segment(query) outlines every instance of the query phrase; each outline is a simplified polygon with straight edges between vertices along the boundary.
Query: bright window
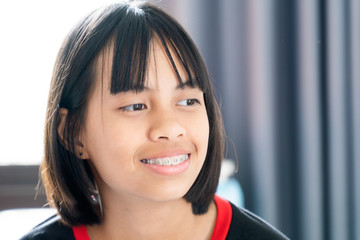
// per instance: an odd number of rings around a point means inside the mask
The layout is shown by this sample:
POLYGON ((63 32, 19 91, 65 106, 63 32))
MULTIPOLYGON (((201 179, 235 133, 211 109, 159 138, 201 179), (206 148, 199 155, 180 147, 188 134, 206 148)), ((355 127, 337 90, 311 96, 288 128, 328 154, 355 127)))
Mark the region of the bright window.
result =
POLYGON ((46 1, 37 0, 31 1, 20 0, 16 1, 7 1, 0 7, 0 27, 1 31, 0 44, 0 149, 0 165, 17 164, 37 164, 41 161, 43 153, 43 131, 47 98, 53 65, 60 46, 67 33, 77 22, 83 16, 97 7, 113 1, 99 0, 76 0, 46 1))

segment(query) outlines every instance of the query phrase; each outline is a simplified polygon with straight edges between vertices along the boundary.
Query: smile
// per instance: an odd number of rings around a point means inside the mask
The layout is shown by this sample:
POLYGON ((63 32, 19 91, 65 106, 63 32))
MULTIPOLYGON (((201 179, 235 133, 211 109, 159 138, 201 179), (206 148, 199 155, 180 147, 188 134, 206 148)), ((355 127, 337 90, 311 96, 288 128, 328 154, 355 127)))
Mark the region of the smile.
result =
POLYGON ((189 154, 184 154, 186 155, 182 155, 171 157, 162 158, 146 159, 141 160, 142 163, 150 164, 151 165, 170 166, 175 166, 180 164, 187 160, 189 158, 189 154))

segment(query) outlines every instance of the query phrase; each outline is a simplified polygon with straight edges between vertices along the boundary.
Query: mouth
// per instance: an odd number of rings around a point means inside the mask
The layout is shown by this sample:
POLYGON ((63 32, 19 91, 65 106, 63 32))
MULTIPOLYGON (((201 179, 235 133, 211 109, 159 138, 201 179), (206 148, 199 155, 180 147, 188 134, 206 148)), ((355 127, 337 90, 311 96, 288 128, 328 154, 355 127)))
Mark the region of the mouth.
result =
POLYGON ((139 160, 143 163, 151 165, 166 166, 174 166, 178 165, 182 163, 188 159, 190 154, 182 154, 184 155, 180 155, 171 157, 159 158, 145 159, 139 160))

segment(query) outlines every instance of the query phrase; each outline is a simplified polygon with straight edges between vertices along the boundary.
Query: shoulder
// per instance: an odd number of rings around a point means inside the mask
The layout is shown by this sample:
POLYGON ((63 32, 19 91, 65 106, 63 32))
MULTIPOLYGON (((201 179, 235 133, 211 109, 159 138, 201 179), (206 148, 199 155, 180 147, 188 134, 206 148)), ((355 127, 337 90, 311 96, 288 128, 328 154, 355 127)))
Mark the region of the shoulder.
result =
POLYGON ((60 221, 60 217, 56 215, 55 215, 36 226, 27 234, 20 239, 21 240, 45 240, 49 239, 56 240, 64 239, 71 240, 75 240, 73 235, 72 228, 61 223, 60 221))
POLYGON ((234 205, 230 203, 232 210, 232 219, 226 240, 231 240, 249 239, 266 240, 287 240, 288 238, 279 231, 259 217, 252 213, 247 210, 238 208, 234 205))

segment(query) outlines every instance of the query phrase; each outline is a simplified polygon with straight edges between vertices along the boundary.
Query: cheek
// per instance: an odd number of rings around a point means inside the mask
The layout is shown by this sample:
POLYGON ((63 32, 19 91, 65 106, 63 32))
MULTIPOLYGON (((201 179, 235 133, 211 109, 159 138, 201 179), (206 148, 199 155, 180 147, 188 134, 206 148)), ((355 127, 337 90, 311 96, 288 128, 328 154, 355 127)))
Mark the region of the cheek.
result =
POLYGON ((203 126, 202 124, 202 128, 201 130, 203 138, 202 139, 202 143, 204 146, 204 150, 205 152, 204 154, 205 156, 207 151, 209 139, 209 131, 210 131, 209 127, 209 123, 207 117, 205 122, 204 120, 203 126))
POLYGON ((102 143, 98 143, 103 147, 106 152, 104 152, 105 156, 111 157, 109 159, 121 161, 123 159, 127 159, 129 162, 129 158, 132 158, 134 153, 138 147, 142 144, 145 135, 142 126, 133 126, 128 123, 126 124, 122 122, 118 122, 117 124, 110 123, 104 126, 104 133, 102 143))
POLYGON ((205 157, 207 151, 209 136, 209 124, 206 112, 205 110, 197 119, 196 121, 191 121, 193 122, 189 123, 191 127, 191 134, 192 136, 195 140, 199 149, 198 148, 199 153, 205 157))
POLYGON ((124 124, 118 124, 114 125, 111 120, 104 118, 97 121, 92 121, 87 126, 86 133, 86 146, 88 150, 89 154, 89 158, 93 161, 95 165, 98 165, 97 163, 102 163, 100 165, 114 164, 115 160, 120 160, 124 158, 119 156, 125 156, 130 152, 126 150, 131 148, 133 143, 135 142, 136 134, 131 134, 129 128, 120 127, 124 124))
POLYGON ((121 182, 128 182, 136 176, 136 167, 134 159, 134 153, 138 146, 138 135, 133 133, 131 134, 125 129, 110 129, 106 129, 106 126, 102 135, 92 144, 90 152, 90 160, 100 178, 109 185, 120 184, 117 179, 121 179, 121 182))

